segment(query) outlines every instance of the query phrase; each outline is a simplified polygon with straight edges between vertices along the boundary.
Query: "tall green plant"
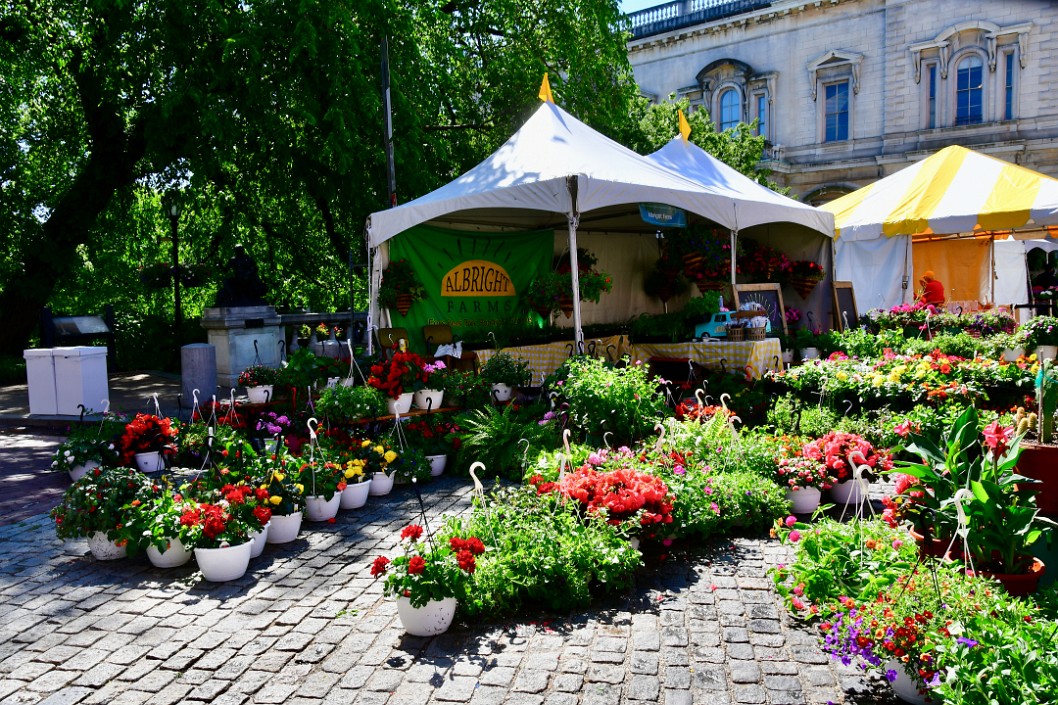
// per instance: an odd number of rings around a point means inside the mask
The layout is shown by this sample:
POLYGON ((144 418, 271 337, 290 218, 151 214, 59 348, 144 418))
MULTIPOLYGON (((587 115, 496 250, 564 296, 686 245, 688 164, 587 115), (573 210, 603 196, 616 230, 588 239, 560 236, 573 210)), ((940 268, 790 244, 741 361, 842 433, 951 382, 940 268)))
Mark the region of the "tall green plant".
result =
POLYGON ((601 359, 580 357, 569 360, 569 377, 563 386, 563 396, 569 404, 570 424, 599 447, 606 441, 611 445, 630 445, 651 433, 654 425, 667 415, 667 408, 654 380, 649 377, 645 366, 637 363, 618 368, 601 359))

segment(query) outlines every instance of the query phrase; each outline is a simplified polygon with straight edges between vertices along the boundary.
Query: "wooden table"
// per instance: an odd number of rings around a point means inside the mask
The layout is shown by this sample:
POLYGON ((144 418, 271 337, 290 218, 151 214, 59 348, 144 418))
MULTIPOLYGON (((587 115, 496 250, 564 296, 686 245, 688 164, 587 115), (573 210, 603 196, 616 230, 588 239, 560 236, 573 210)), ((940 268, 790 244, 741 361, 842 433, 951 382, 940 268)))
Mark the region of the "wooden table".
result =
POLYGON ((631 346, 633 358, 647 362, 651 357, 672 358, 685 358, 711 369, 742 370, 750 373, 755 378, 760 378, 766 369, 782 369, 781 348, 777 338, 767 338, 762 341, 753 341, 731 342, 727 341, 711 342, 685 342, 652 344, 636 343, 631 346))

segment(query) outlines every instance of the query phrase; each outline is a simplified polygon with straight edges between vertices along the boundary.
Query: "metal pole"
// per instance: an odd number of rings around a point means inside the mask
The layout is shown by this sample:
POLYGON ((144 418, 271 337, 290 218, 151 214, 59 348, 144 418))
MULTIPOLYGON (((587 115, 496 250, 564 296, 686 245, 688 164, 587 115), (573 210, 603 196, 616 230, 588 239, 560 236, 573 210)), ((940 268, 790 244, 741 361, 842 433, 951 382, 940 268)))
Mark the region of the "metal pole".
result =
POLYGON ((393 147, 393 135, 391 111, 391 89, 388 50, 388 35, 383 35, 381 46, 381 72, 383 107, 384 135, 384 143, 387 162, 387 184, 390 206, 394 208, 397 204, 395 170, 393 147))

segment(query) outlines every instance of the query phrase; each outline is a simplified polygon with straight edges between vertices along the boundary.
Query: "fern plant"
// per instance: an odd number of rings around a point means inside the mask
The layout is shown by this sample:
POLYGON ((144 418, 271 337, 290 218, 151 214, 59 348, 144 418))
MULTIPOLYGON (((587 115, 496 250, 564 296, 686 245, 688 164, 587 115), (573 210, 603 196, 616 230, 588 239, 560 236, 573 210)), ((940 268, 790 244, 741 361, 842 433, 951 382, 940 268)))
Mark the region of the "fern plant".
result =
POLYGON ((487 407, 470 411, 459 418, 458 425, 462 430, 459 466, 467 467, 474 462, 482 462, 486 468, 485 476, 497 476, 520 481, 527 463, 535 459, 540 451, 556 448, 559 441, 557 425, 552 423, 542 425, 537 422, 543 412, 539 406, 516 408, 513 404, 501 408, 487 407))

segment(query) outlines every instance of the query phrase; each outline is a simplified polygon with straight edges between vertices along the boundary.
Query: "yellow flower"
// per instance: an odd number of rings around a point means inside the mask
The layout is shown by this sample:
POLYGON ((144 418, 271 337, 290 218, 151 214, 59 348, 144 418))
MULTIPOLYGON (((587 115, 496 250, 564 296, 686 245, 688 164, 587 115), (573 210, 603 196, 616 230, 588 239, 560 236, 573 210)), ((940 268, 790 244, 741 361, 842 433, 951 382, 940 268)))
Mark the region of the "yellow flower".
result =
POLYGON ((380 445, 376 445, 374 448, 374 452, 375 452, 379 455, 383 455, 385 452, 384 446, 380 445))
POLYGON ((366 448, 372 445, 372 442, 369 440, 364 440, 361 445, 362 448, 366 448))
POLYGON ((303 494, 304 492, 304 486, 300 483, 295 485, 295 489, 299 494, 303 494))
POLYGON ((277 482, 281 482, 285 479, 285 475, 282 473, 278 472, 274 472, 273 475, 273 479, 277 481, 277 482))
POLYGON ((839 371, 836 375, 838 380, 843 382, 848 380, 849 376, 845 371, 839 371))
POLYGON ((277 505, 281 503, 282 502, 282 498, 278 496, 273 495, 269 497, 269 502, 273 505, 277 505))
POLYGON ((385 463, 392 463, 398 456, 394 451, 390 450, 385 453, 384 457, 385 463))

